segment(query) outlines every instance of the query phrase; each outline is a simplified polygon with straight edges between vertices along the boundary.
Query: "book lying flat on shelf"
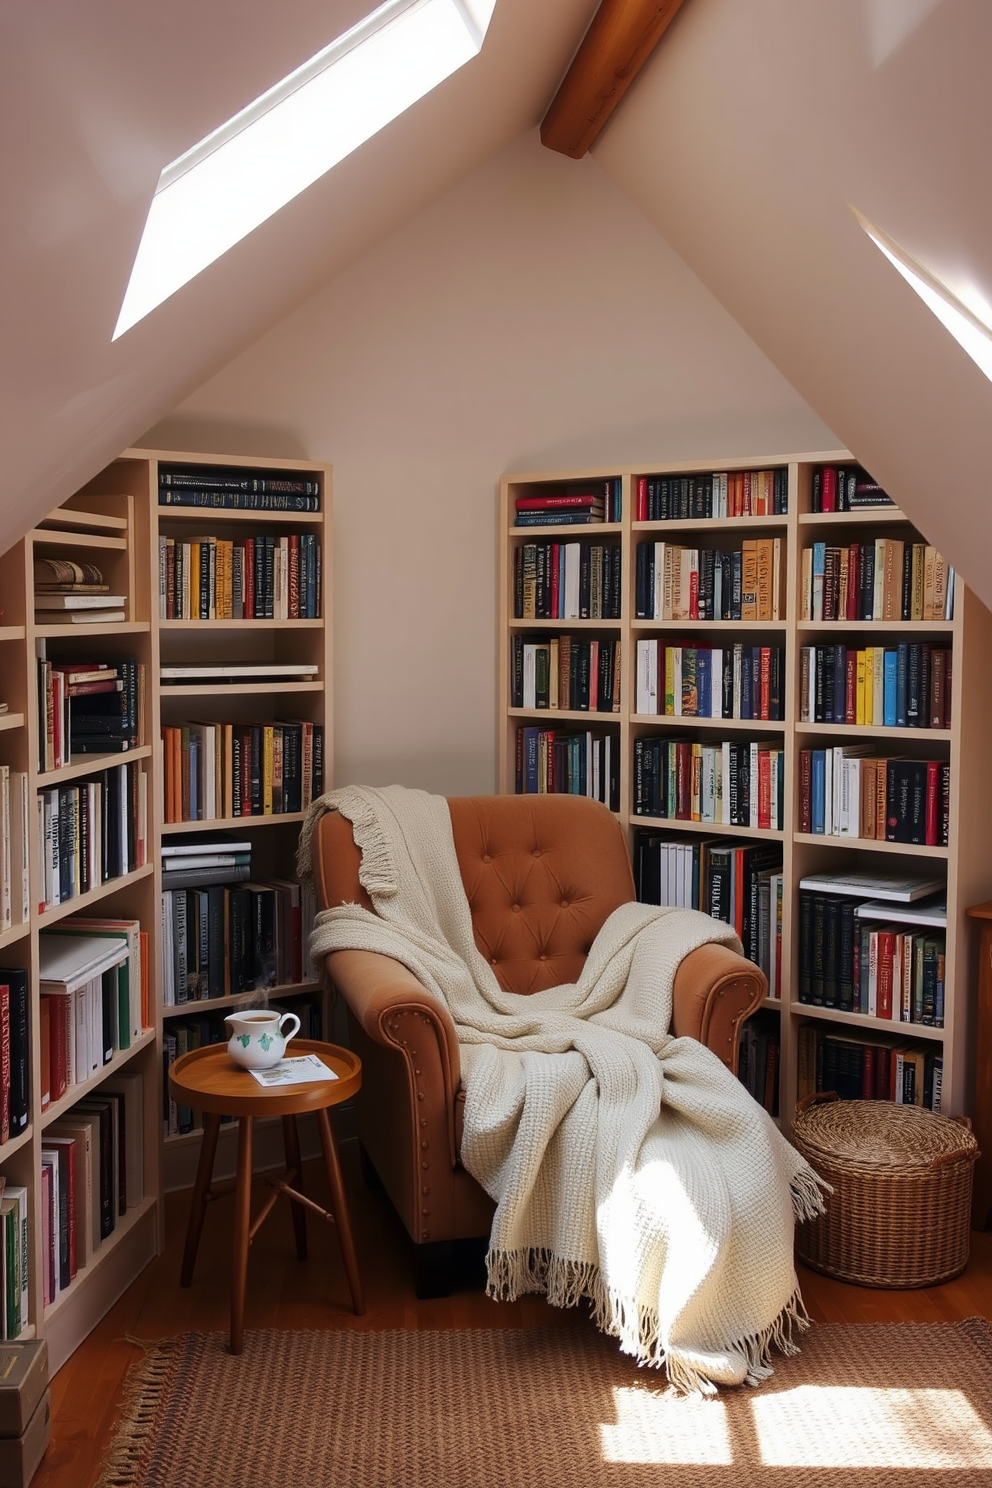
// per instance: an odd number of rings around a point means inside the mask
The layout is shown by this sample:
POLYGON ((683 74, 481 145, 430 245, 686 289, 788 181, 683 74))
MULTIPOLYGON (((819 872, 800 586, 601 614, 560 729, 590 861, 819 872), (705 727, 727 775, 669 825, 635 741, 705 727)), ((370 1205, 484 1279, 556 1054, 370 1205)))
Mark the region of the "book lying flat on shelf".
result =
POLYGON ((39 936, 39 975, 42 986, 50 985, 71 990, 101 975, 103 971, 117 965, 129 956, 127 941, 116 938, 109 939, 98 935, 70 935, 54 934, 46 931, 39 936))
POLYGON ((319 668, 317 664, 290 663, 243 664, 218 663, 198 666, 163 666, 160 670, 160 680, 164 683, 228 680, 258 680, 269 679, 298 680, 311 678, 317 675, 319 668))
POLYGON ((868 920, 890 920, 902 924, 915 924, 937 928, 947 928, 947 908, 946 899, 915 903, 907 907, 894 910, 891 901, 869 901, 856 905, 854 912, 856 918, 868 920))
MULTIPOLYGON (((162 858, 202 858, 206 855, 211 855, 210 863, 200 866, 210 866, 215 862, 219 864, 228 860, 234 853, 246 853, 251 851, 251 842, 199 836, 191 841, 172 840, 162 845, 161 852, 162 858)), ((187 863, 181 866, 192 866, 187 863)))
POLYGON ((116 623, 125 621, 125 611, 121 609, 97 609, 64 611, 36 608, 35 615, 36 622, 42 625, 59 624, 116 623))
POLYGON ((84 610, 106 608, 116 608, 125 605, 126 596, 98 593, 60 592, 41 595, 36 601, 36 611, 84 610))
POLYGON ((803 876, 799 888, 839 894, 864 895, 877 899, 908 903, 944 889, 944 879, 919 876, 882 875, 852 872, 848 873, 821 873, 803 876))

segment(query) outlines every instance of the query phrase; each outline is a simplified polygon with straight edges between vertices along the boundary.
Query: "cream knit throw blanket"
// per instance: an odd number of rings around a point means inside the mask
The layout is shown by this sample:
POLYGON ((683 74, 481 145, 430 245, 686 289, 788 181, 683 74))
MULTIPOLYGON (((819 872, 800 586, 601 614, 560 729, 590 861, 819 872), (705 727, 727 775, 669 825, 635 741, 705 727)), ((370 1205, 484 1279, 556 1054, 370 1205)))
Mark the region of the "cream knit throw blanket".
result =
POLYGON ((817 1177, 740 1084, 708 1049, 692 1039, 669 1037, 674 975, 683 956, 708 941, 741 948, 731 929, 697 912, 624 904, 603 925, 578 982, 527 996, 505 993, 475 943, 445 800, 416 790, 356 788, 333 791, 314 805, 302 831, 299 866, 302 877, 310 870, 310 837, 318 815, 336 808, 349 820, 362 855, 361 880, 378 913, 350 904, 318 914, 310 945, 315 960, 347 947, 381 952, 403 964, 450 1010, 460 1042, 466 1099, 461 1161, 497 1203, 487 1260, 489 1294, 502 1299, 539 1291, 560 1307, 590 1298, 596 1323, 641 1363, 664 1366, 678 1389, 711 1392, 715 1384, 756 1383, 768 1375, 770 1346, 794 1353, 793 1332, 807 1325, 793 1266, 793 1219, 811 1217, 823 1209, 817 1177))

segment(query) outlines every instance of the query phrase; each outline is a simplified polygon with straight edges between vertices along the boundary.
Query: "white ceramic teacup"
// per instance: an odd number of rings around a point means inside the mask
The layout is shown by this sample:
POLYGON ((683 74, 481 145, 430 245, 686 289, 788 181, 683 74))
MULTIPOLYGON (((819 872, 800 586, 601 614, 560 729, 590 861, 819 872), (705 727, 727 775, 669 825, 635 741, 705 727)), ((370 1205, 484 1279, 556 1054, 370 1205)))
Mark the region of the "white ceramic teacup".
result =
POLYGON ((250 1009, 226 1015, 225 1020, 230 1032, 228 1052, 237 1063, 249 1069, 265 1069, 274 1066, 283 1058, 288 1042, 300 1029, 300 1019, 293 1013, 262 1009, 250 1009), (288 1032, 284 1029, 287 1024, 291 1025, 288 1032))

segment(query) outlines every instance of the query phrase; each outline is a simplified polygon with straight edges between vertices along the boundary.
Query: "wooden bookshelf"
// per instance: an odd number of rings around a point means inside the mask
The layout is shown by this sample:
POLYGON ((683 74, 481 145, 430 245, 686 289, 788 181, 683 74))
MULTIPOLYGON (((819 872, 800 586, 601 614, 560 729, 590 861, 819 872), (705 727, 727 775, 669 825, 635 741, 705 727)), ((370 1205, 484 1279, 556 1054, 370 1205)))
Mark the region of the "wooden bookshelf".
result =
MULTIPOLYGON (((53 1373, 164 1243, 162 1189, 192 1180, 199 1134, 163 1142, 163 1037, 197 1003, 166 1010, 162 1007, 160 842, 179 832, 236 831, 252 841, 252 878, 292 877, 301 813, 166 825, 164 818, 164 776, 160 727, 191 716, 247 722, 303 717, 324 727, 324 786, 332 779, 330 592, 331 468, 311 462, 130 449, 0 557, 0 697, 9 707, 0 717, 0 763, 26 775, 31 812, 39 792, 78 783, 115 764, 134 763, 148 775, 147 860, 142 866, 44 910, 39 900, 41 850, 33 824, 28 845, 31 889, 29 918, 0 931, 0 967, 27 969, 30 989, 30 1104, 28 1129, 0 1147, 0 1175, 29 1189, 29 1314, 23 1336, 47 1336, 53 1373), (41 1110, 40 1094, 38 933, 79 913, 138 919, 148 935, 150 1026, 90 1079, 72 1085, 62 1098, 41 1110), (121 1070, 139 1070, 143 1076, 144 1192, 73 1281, 44 1307, 40 1164, 46 1131, 81 1099, 121 1070), (293 621, 166 621, 159 613, 159 533, 225 533, 232 536, 268 530, 314 532, 321 550, 320 619, 293 621), (53 661, 135 658, 145 665, 143 744, 129 752, 77 756, 57 770, 41 768, 37 656, 43 647, 53 661), (320 484, 320 512, 235 511, 158 505, 158 463, 302 472, 320 484), (35 623, 33 595, 35 557, 60 554, 100 565, 112 593, 127 596, 121 623, 71 624, 35 623), (299 661, 318 665, 315 681, 302 684, 162 688, 159 666, 204 661, 299 661)), ((308 980, 272 989, 271 996, 323 998, 319 982, 308 980)), ((205 999, 201 1011, 221 1016, 236 998, 205 999)))
POLYGON ((833 450, 734 459, 507 475, 501 483, 498 629, 499 790, 515 790, 517 731, 522 725, 611 733, 618 743, 620 766, 619 818, 635 850, 641 828, 672 839, 698 840, 699 835, 781 843, 783 867, 782 998, 767 1000, 761 1016, 781 1019, 779 1108, 786 1127, 795 1106, 798 1029, 810 1020, 831 1031, 887 1033, 939 1048, 943 1057, 942 1110, 971 1113, 975 1100, 968 1053, 975 1039, 974 958, 965 923, 965 906, 992 897, 992 794, 982 788, 992 723, 992 691, 987 684, 987 658, 992 648, 992 615, 957 579, 953 620, 812 622, 801 615, 802 551, 815 542, 865 542, 874 536, 926 541, 897 506, 818 514, 812 510, 813 471, 820 464, 857 464, 850 452, 833 450), (946 874, 945 1023, 938 1028, 799 1003, 798 883, 807 873, 861 871, 946 874), (925 847, 799 831, 798 751, 856 742, 877 745, 876 752, 949 760, 951 781, 949 847, 925 847), (705 743, 744 737, 780 744, 785 754, 783 830, 763 830, 633 814, 633 743, 644 735, 684 736, 705 743), (858 648, 928 638, 953 653, 950 728, 928 729, 801 722, 799 706, 800 648, 839 641, 847 634, 858 648), (773 644, 784 648, 784 719, 780 721, 673 717, 635 713, 636 640, 654 636, 666 641, 773 644), (748 536, 780 538, 782 590, 777 621, 638 620, 634 612, 637 544, 653 540, 687 547, 729 549, 748 536), (514 614, 514 553, 525 543, 618 541, 623 552, 620 620, 521 619, 514 614), (591 632, 620 638, 622 653, 620 712, 604 713, 511 706, 511 649, 513 636, 530 635, 538 643, 565 632, 586 640, 591 632), (788 509, 784 515, 660 521, 633 520, 639 477, 787 469, 788 509), (623 495, 621 522, 516 528, 514 499, 587 483, 594 489, 619 477, 623 495))

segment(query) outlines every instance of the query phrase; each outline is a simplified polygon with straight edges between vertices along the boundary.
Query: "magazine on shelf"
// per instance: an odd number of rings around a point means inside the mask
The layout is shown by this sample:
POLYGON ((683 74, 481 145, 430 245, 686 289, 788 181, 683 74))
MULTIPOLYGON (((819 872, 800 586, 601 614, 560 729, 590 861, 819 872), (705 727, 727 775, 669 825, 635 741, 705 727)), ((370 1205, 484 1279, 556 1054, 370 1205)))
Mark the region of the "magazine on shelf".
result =
POLYGON ((799 888, 813 891, 861 896, 896 902, 909 903, 945 889, 944 877, 935 877, 875 874, 870 872, 831 873, 826 872, 807 875, 800 880, 799 888))

